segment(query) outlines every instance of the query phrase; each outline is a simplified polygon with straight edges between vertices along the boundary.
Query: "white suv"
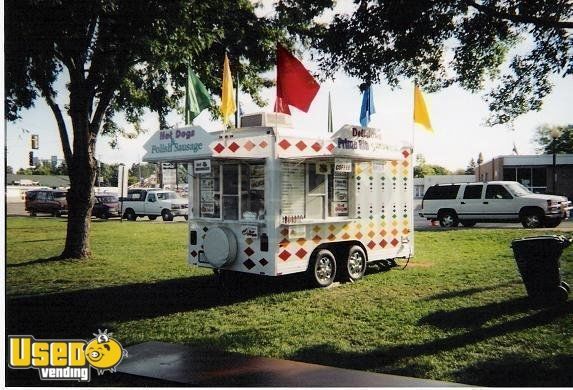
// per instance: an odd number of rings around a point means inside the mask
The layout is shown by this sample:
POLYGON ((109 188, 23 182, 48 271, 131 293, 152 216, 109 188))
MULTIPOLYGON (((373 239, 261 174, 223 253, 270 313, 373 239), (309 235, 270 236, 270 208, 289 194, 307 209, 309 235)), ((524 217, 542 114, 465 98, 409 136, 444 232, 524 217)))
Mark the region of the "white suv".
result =
POLYGON ((427 190, 424 196, 421 209, 419 215, 433 221, 439 221, 442 227, 455 227, 460 223, 467 228, 473 226, 478 222, 521 222, 525 228, 550 227, 557 227, 563 219, 569 218, 571 208, 571 203, 566 197, 533 193, 518 182, 508 181, 493 181, 485 183, 481 182, 475 183, 449 184, 434 185, 427 190))

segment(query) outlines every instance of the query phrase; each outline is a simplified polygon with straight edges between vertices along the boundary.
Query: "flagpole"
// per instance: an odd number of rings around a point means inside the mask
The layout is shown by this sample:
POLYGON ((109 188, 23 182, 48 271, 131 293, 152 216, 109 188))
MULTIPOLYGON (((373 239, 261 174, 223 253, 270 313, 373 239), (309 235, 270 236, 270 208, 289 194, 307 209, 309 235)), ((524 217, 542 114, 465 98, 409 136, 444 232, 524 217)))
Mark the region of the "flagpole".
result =
POLYGON ((235 122, 235 128, 239 128, 240 126, 239 99, 239 85, 240 87, 239 76, 240 68, 239 66, 240 62, 238 56, 237 58, 237 66, 236 75, 237 79, 236 90, 236 101, 235 122))
POLYGON ((414 88, 412 89, 413 93, 412 98, 412 102, 414 102, 414 104, 412 114, 412 126, 411 143, 412 153, 414 153, 415 137, 415 122, 413 112, 414 114, 415 106, 415 95, 414 97, 416 84, 414 81, 414 88))

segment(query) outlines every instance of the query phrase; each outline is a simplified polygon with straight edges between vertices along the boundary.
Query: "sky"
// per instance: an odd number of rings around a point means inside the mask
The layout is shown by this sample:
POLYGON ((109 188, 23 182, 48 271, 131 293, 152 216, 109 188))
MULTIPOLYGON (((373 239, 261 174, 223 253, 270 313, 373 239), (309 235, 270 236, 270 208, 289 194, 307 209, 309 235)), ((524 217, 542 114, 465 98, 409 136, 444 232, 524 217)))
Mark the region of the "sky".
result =
MULTIPOLYGON (((415 154, 422 154, 427 163, 440 165, 452 170, 465 169, 473 157, 475 161, 482 152, 485 162, 497 156, 511 154, 515 144, 520 154, 534 154, 536 145, 532 141, 536 128, 543 124, 564 125, 573 123, 573 77, 563 78, 554 77, 554 91, 545 100, 541 111, 525 114, 516 120, 512 129, 507 126, 486 127, 484 123, 488 115, 487 105, 480 94, 472 94, 456 86, 431 94, 426 93, 425 98, 434 130, 434 134, 414 128, 412 119, 413 111, 413 83, 404 80, 399 89, 391 90, 386 84, 373 85, 376 112, 371 118, 370 127, 380 128, 390 144, 413 144, 415 154)), ((293 125, 298 133, 306 133, 310 137, 326 137, 328 97, 330 92, 332 99, 334 131, 346 124, 359 125, 361 98, 358 88, 360 81, 338 73, 335 79, 324 81, 307 114, 291 107, 293 125)), ((21 121, 6 124, 7 164, 16 169, 27 168, 31 134, 39 134, 41 148, 33 153, 41 159, 49 159, 54 155, 63 158, 56 122, 45 101, 38 99, 34 108, 23 112, 21 121)), ((96 157, 105 163, 124 163, 128 165, 140 162, 145 152, 142 145, 160 127, 156 115, 146 114, 142 126, 149 131, 135 139, 120 139, 116 150, 109 147, 109 139, 100 136, 96 148, 96 157)), ((272 112, 276 91, 275 87, 263 90, 262 95, 268 103, 265 107, 257 107, 248 96, 241 94, 240 103, 244 113, 272 112)), ((212 121, 210 112, 204 111, 193 122, 209 131, 222 130, 222 121, 212 121)), ((355 6, 351 0, 338 0, 334 12, 349 12, 355 6)), ((184 127, 184 116, 173 113, 168 116, 168 124, 184 127)), ((64 80, 60 80, 56 87, 60 92, 59 101, 61 105, 68 103, 64 80)), ((265 0, 258 14, 263 15, 272 12, 272 1, 265 0)), ((319 67, 305 54, 302 61, 309 70, 314 71, 319 67)))
MULTIPOLYGON (((484 122, 488 114, 487 106, 480 95, 471 94, 457 87, 450 87, 437 93, 424 95, 434 130, 433 134, 413 127, 413 84, 403 81, 400 89, 392 91, 387 85, 374 85, 374 99, 376 112, 371 118, 370 127, 379 128, 391 143, 397 144, 414 142, 415 153, 423 155, 427 163, 441 165, 451 170, 466 168, 471 158, 476 159, 481 151, 486 161, 496 156, 512 154, 514 142, 520 154, 535 154, 535 146, 532 140, 536 127, 544 124, 561 125, 573 123, 573 77, 565 79, 556 79, 554 90, 546 99, 540 112, 531 112, 517 119, 513 131, 506 126, 486 127, 484 122)), ((308 112, 304 113, 295 108, 291 108, 293 125, 298 133, 302 132, 311 137, 326 137, 328 97, 329 91, 332 97, 334 131, 346 124, 359 125, 361 98, 358 88, 360 81, 340 74, 335 80, 323 83, 308 112)), ((35 107, 22 113, 22 119, 7 125, 6 143, 7 147, 7 164, 16 169, 27 167, 30 148, 30 134, 38 134, 40 139, 40 149, 33 152, 42 159, 48 159, 53 155, 63 158, 56 122, 51 112, 43 100, 38 100, 35 107)), ((96 149, 96 157, 105 163, 124 163, 129 165, 140 161, 144 153, 143 144, 160 126, 155 114, 146 114, 143 123, 148 132, 135 139, 120 139, 118 147, 113 150, 109 145, 109 139, 100 136, 96 149)), ((269 88, 262 93, 268 103, 266 107, 257 107, 247 95, 241 95, 240 102, 244 113, 272 112, 276 88, 269 88)), ((193 123, 211 131, 222 130, 222 122, 213 121, 209 112, 203 111, 193 123)), ((170 125, 184 126, 184 116, 173 113, 167 118, 170 125)), ((61 102, 64 102, 65 89, 61 88, 61 102)), ((312 68, 314 64, 304 61, 307 67, 312 68)))

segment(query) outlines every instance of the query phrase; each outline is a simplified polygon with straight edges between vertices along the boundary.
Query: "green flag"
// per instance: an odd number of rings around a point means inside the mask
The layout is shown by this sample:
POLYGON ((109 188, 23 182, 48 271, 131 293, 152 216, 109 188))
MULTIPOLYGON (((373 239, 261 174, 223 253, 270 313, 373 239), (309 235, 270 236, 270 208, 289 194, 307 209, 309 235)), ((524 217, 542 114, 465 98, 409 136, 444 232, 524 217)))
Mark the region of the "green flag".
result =
POLYGON ((189 66, 188 68, 185 107, 185 124, 188 125, 192 124, 193 120, 200 114, 202 110, 211 106, 211 100, 208 92, 205 86, 198 78, 189 66))

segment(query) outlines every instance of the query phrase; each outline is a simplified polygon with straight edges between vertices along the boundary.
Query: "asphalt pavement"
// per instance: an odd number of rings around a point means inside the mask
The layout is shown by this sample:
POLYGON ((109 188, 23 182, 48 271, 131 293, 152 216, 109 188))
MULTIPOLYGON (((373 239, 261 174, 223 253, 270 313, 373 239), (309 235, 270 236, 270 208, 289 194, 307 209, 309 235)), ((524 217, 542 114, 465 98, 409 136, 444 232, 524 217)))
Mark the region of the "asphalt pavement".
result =
MULTIPOLYGON (((30 215, 25 211, 24 202, 15 202, 13 203, 7 203, 6 208, 7 216, 25 216, 30 215)), ((419 231, 422 230, 437 230, 444 229, 436 225, 432 225, 432 223, 424 218, 418 216, 416 211, 414 219, 414 229, 419 231)), ((499 229, 520 228, 523 226, 519 223, 479 223, 474 227, 483 228, 494 228, 499 229)), ((573 219, 562 222, 557 228, 548 228, 534 229, 539 230, 573 232, 573 219)), ((163 223, 160 217, 153 223, 163 223)), ((138 220, 147 221, 147 217, 142 218, 138 218, 138 220)), ((44 216, 49 217, 49 214, 39 214, 40 217, 44 216)), ((185 222, 184 218, 179 218, 178 220, 185 222)), ((118 220, 118 217, 113 219, 118 220)))

